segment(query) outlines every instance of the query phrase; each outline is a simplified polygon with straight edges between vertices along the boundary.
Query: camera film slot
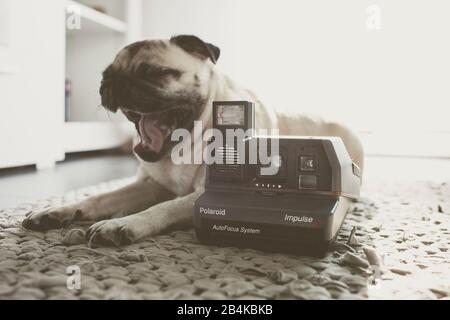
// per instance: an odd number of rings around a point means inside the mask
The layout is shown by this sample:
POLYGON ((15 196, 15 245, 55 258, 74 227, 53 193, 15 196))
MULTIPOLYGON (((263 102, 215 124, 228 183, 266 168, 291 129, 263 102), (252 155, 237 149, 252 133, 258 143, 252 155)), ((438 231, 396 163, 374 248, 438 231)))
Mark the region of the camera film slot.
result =
POLYGON ((225 146, 217 148, 216 153, 217 151, 216 157, 222 159, 222 163, 216 163, 211 166, 210 175, 213 180, 224 181, 242 181, 243 179, 244 169, 242 164, 239 164, 239 153, 235 148, 225 145, 225 146))
POLYGON ((239 163, 239 156, 238 152, 235 148, 228 145, 224 145, 226 146, 220 147, 217 150, 217 156, 222 159, 222 163, 228 165, 238 165, 239 163))

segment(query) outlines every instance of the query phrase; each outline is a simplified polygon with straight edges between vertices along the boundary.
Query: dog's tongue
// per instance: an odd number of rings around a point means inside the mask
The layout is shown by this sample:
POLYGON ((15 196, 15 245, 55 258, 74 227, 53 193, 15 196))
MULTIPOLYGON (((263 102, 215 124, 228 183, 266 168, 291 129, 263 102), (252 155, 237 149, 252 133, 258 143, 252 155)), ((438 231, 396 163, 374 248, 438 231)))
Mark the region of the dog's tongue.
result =
POLYGON ((170 133, 170 130, 164 125, 149 116, 142 116, 139 122, 139 130, 141 139, 141 143, 144 148, 148 151, 152 151, 156 153, 159 153, 163 147, 164 141, 170 133))

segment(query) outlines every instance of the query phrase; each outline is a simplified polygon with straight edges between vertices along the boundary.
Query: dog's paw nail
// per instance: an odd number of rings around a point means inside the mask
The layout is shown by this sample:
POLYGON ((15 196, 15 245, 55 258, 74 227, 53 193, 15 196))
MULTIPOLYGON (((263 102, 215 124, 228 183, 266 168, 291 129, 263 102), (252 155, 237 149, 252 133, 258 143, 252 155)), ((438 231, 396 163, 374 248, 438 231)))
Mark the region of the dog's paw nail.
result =
POLYGON ((25 229, 30 229, 36 224, 34 220, 26 218, 22 222, 22 227, 27 228, 25 229))
POLYGON ((86 234, 86 238, 88 245, 92 247, 103 246, 118 246, 131 244, 134 240, 134 236, 132 232, 128 227, 121 222, 115 221, 103 221, 97 223, 93 225, 87 230, 86 234))
POLYGON ((67 233, 61 241, 64 244, 69 246, 72 245, 82 244, 85 243, 85 234, 84 230, 78 229, 73 229, 67 232, 67 233))
POLYGON ((133 243, 134 236, 133 233, 124 226, 122 226, 119 230, 119 243, 122 245, 128 245, 132 243, 133 243))
POLYGON ((63 223, 60 221, 47 215, 42 215, 42 216, 34 218, 27 218, 23 220, 22 225, 24 228, 35 231, 42 231, 61 228, 61 227, 63 223))

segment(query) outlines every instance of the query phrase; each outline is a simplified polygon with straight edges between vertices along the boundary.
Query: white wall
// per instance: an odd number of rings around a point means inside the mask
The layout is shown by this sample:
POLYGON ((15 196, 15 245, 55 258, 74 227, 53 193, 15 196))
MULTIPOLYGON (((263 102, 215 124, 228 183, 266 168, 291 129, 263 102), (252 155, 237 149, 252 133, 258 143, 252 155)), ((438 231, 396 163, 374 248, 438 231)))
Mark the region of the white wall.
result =
POLYGON ((239 75, 239 59, 243 52, 237 47, 239 32, 239 16, 237 13, 238 1, 224 1, 192 0, 188 1, 176 0, 143 0, 143 36, 149 38, 167 38, 177 34, 193 34, 198 36, 204 40, 217 45, 222 49, 222 54, 220 58, 220 67, 229 74, 239 75))
POLYGON ((258 93, 265 103, 280 108, 316 113, 344 121, 361 130, 393 130, 394 134, 398 132, 398 126, 414 131, 450 131, 449 119, 450 115, 450 18, 450 1, 446 0, 313 0, 307 1, 289 0, 226 0, 145 0, 144 5, 144 35, 150 38, 168 37, 173 34, 190 33, 195 34, 219 46, 222 50, 220 65, 221 69, 258 93), (366 8, 375 3, 381 10, 381 31, 368 30, 366 8))
POLYGON ((10 37, 10 22, 9 20, 10 2, 9 0, 0 0, 0 48, 5 47, 9 45, 10 37))

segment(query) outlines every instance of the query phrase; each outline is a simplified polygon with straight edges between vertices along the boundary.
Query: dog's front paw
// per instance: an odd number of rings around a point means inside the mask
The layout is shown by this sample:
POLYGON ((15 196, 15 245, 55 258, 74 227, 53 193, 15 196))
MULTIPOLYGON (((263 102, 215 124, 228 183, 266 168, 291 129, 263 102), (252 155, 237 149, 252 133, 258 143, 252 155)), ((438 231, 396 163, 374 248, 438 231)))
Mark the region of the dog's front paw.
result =
POLYGON ((123 218, 119 218, 108 220, 101 221, 92 225, 88 230, 86 234, 86 238, 89 246, 93 247, 102 246, 118 246, 130 244, 137 240, 136 234, 133 229, 133 225, 130 221, 128 216, 123 218))
POLYGON ((54 208, 52 207, 47 209, 43 211, 31 213, 30 215, 23 220, 22 225, 24 228, 35 231, 43 231, 60 228, 64 226, 75 220, 78 216, 82 214, 82 211, 83 210, 67 206, 65 207, 54 208))

